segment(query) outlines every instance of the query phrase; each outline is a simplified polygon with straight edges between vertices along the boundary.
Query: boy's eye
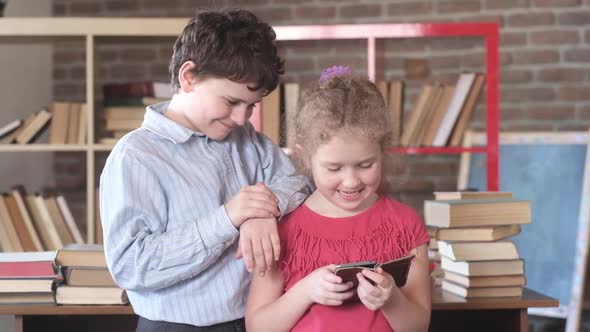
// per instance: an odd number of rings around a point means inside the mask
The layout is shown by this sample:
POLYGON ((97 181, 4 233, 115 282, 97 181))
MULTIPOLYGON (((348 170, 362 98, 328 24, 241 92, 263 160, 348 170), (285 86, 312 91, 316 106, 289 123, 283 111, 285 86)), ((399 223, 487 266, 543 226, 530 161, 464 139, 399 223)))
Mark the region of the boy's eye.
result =
POLYGON ((362 164, 358 166, 361 168, 369 168, 374 164, 372 163, 366 163, 368 164, 362 164))
POLYGON ((237 101, 233 101, 228 99, 226 99, 226 102, 230 105, 237 105, 238 103, 237 101))
POLYGON ((328 171, 333 172, 339 171, 340 169, 340 167, 327 167, 328 171))

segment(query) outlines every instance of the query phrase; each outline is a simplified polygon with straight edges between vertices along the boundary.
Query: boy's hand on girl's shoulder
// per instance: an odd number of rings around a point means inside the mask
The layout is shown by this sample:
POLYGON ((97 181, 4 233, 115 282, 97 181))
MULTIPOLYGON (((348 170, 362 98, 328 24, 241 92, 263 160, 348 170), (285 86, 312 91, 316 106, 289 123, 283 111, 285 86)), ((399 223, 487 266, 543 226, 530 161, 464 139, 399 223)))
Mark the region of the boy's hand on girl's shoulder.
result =
POLYGON ((280 251, 280 241, 278 233, 276 218, 272 217, 270 218, 257 218, 249 219, 242 224, 239 229, 240 233, 239 246, 236 254, 236 258, 244 258, 246 266, 249 272, 258 272, 262 277, 271 266, 273 262, 279 259, 280 251))
POLYGON ((379 309, 390 299, 393 289, 397 287, 392 276, 379 267, 375 272, 368 269, 363 269, 362 273, 358 273, 357 277, 359 284, 357 291, 360 300, 367 308, 373 311, 379 309), (369 280, 373 282, 372 284, 369 280))
POLYGON ((321 304, 323 305, 336 306, 343 304, 345 300, 351 298, 354 294, 353 283, 349 281, 350 282, 343 283, 343 279, 335 274, 336 265, 333 264, 316 269, 304 278, 302 288, 311 302, 321 304))
POLYGON ((253 218, 272 218, 280 216, 278 205, 278 200, 272 191, 262 183, 258 183, 258 184, 242 188, 237 194, 224 205, 226 212, 233 225, 238 228, 247 220, 253 218))

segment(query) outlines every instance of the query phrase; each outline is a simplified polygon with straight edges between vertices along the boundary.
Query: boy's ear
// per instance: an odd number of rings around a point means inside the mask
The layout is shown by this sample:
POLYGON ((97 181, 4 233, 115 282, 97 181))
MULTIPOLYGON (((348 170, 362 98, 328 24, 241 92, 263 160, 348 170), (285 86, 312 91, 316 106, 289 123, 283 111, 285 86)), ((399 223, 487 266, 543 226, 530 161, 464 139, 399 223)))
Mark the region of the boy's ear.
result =
POLYGON ((309 169, 311 166, 310 160, 309 159, 306 153, 304 148, 299 144, 295 144, 294 149, 294 151, 296 158, 302 161, 305 168, 309 169))
POLYGON ((180 86, 183 92, 191 92, 195 79, 193 72, 193 70, 196 66, 195 62, 189 61, 185 61, 179 69, 179 73, 178 77, 180 86))

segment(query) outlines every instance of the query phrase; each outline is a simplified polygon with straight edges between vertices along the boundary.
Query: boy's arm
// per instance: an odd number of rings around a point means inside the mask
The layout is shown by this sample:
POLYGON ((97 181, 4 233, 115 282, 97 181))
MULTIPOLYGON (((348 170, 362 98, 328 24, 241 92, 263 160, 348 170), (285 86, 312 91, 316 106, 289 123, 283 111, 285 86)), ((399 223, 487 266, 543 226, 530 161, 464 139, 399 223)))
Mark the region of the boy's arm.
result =
POLYGON ((265 136, 255 131, 251 125, 247 125, 250 135, 259 155, 263 172, 265 185, 272 190, 279 200, 279 208, 282 216, 292 211, 304 201, 306 197, 311 194, 312 187, 310 179, 303 175, 296 175, 296 170, 288 156, 275 144, 265 136))
POLYGON ((151 291, 161 289, 195 276, 215 262, 227 247, 231 246, 239 233, 229 220, 223 206, 217 208, 198 218, 203 219, 197 224, 197 218, 187 220, 183 227, 172 228, 168 227, 168 199, 154 171, 126 151, 110 158, 101 174, 100 196, 100 204, 104 233, 104 245, 108 266, 117 284, 125 289, 139 291, 151 291))

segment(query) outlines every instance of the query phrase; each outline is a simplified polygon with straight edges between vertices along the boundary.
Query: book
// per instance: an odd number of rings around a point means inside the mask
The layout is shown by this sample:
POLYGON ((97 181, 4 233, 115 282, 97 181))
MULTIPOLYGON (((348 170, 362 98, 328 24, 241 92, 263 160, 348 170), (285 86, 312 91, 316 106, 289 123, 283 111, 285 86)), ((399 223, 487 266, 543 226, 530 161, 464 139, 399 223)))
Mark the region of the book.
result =
POLYGON ((418 96, 413 110, 403 125, 400 141, 401 146, 407 147, 412 145, 417 134, 420 123, 425 117, 428 111, 429 103, 431 99, 438 87, 431 84, 427 84, 422 87, 420 94, 418 96))
POLYGON ((394 278, 397 287, 403 287, 406 283, 411 263, 415 256, 416 255, 409 255, 383 263, 378 263, 374 261, 365 261, 341 264, 336 266, 336 275, 340 276, 344 282, 353 281, 354 287, 358 287, 358 281, 355 275, 365 269, 375 270, 380 267, 394 278))
POLYGON ((441 147, 446 145, 455 124, 467 97, 475 78, 475 73, 464 73, 460 75, 455 87, 454 93, 452 97, 447 110, 442 120, 435 136, 432 142, 432 146, 441 147))
POLYGON ((42 251, 44 248, 38 233, 38 231, 33 223, 29 209, 25 202, 26 192, 24 186, 20 185, 17 185, 12 188, 11 194, 20 212, 21 217, 33 242, 36 251, 42 251))
POLYGON ((11 144, 15 142, 16 138, 34 119, 36 115, 37 114, 33 113, 28 116, 25 119, 21 125, 8 134, 7 134, 0 140, 0 144, 11 144))
POLYGON ((81 233, 79 228, 75 221, 73 216, 65 199, 63 195, 58 194, 55 199, 60 211, 66 225, 75 243, 81 244, 85 243, 81 233))
POLYGON ((54 296, 53 292, 26 292, 24 293, 0 293, 0 304, 54 304, 55 302, 54 296))
POLYGON ((476 106, 478 100, 482 90, 485 83, 485 78, 486 78, 484 74, 476 74, 476 77, 469 92, 466 100, 460 112, 459 116, 453 129, 451 136, 449 140, 449 146, 460 146, 465 132, 469 122, 475 110, 476 106))
POLYGON ((87 139, 86 136, 87 136, 88 118, 88 108, 86 103, 80 105, 80 112, 78 125, 78 129, 77 133, 78 135, 76 140, 77 144, 85 144, 87 139))
POLYGON ((375 82, 375 85, 381 94, 386 104, 388 103, 388 95, 389 93, 388 88, 389 82, 385 80, 379 80, 375 82))
POLYGON ((70 103, 70 110, 68 119, 66 139, 66 144, 78 144, 78 132, 80 124, 80 116, 82 103, 70 103))
POLYGON ((102 114, 105 120, 130 120, 143 121, 147 109, 143 106, 112 106, 103 108, 102 114))
POLYGON ((300 91, 300 87, 298 83, 284 83, 284 107, 285 129, 285 146, 290 147, 294 146, 295 138, 295 120, 297 112, 299 100, 300 91))
POLYGON ((105 129, 110 131, 121 130, 125 130, 130 131, 135 129, 140 128, 143 122, 143 118, 139 119, 126 119, 122 120, 108 119, 105 122, 105 129))
POLYGON ((42 198, 47 210, 49 213, 51 220, 54 225, 60 239, 63 245, 71 244, 75 242, 71 233, 61 213, 55 196, 53 195, 47 195, 42 198))
POLYGON ((525 286, 526 282, 526 277, 523 275, 509 275, 487 276, 463 276, 463 275, 448 271, 444 271, 444 279, 465 287, 492 287, 515 286, 525 286))
POLYGON ((55 296, 57 304, 76 305, 120 305, 129 303, 125 290, 117 287, 82 287, 76 286, 60 285, 56 290, 55 296))
POLYGON ((453 227, 485 226, 494 225, 519 224, 527 224, 531 222, 531 208, 530 201, 526 200, 512 199, 475 199, 471 200, 427 200, 424 204, 424 213, 426 225, 446 228, 453 227))
POLYGON ((50 261, 54 261, 56 257, 56 251, 35 251, 33 252, 10 252, 0 253, 0 263, 9 262, 29 262, 50 261))
POLYGON ((488 191, 456 191, 454 192, 434 192, 435 200, 451 200, 474 199, 489 199, 504 198, 508 199, 512 198, 512 192, 488 191))
POLYGON ((439 228, 436 233, 435 238, 438 240, 453 242, 470 241, 477 242, 485 242, 496 241, 521 233, 521 227, 518 223, 512 225, 485 226, 477 227, 453 228, 439 228))
POLYGON ((476 298, 503 297, 521 297, 523 291, 522 287, 515 286, 509 287, 492 287, 470 288, 455 284, 451 282, 447 281, 443 279, 441 285, 443 290, 460 296, 466 298, 476 298))
POLYGON ((87 267, 67 266, 62 268, 62 274, 67 285, 72 286, 81 286, 104 287, 118 287, 107 268, 87 267))
POLYGON ((76 244, 68 245, 57 251, 56 264, 59 266, 69 266, 92 267, 107 267, 104 251, 102 245, 92 245, 86 244, 82 245, 76 244))
POLYGON ((49 135, 49 144, 66 144, 68 131, 70 112, 70 103, 64 102, 54 102, 51 107, 52 117, 49 135))
POLYGON ((57 228, 52 219, 49 211, 42 196, 38 194, 33 195, 28 195, 26 199, 29 206, 34 216, 34 220, 38 220, 37 226, 40 231, 42 241, 47 250, 57 250, 63 247, 64 243, 60 237, 57 228))
POLYGON ((428 245, 428 249, 433 250, 438 250, 438 241, 435 239, 430 239, 428 245))
POLYGON ((22 125, 23 121, 21 119, 17 119, 12 121, 5 125, 1 127, 0 128, 0 139, 6 136, 11 133, 22 125))
POLYGON ((18 204, 14 197, 7 194, 3 194, 4 201, 15 229, 16 229, 17 235, 22 246, 24 251, 37 251, 39 250, 31 234, 18 206, 18 204))
POLYGON ((443 86, 440 98, 438 102, 434 107, 431 115, 427 124, 425 124, 424 135, 422 139, 422 145, 427 146, 431 146, 433 142, 434 138, 442 120, 447 111, 451 98, 454 93, 455 85, 448 86, 448 85, 443 86))
POLYGON ((170 83, 153 81, 139 81, 135 82, 115 83, 104 84, 102 89, 104 100, 134 98, 153 97, 161 99, 170 99, 173 95, 170 83))
POLYGON ((55 278, 51 277, 52 278, 16 279, 0 279, 0 293, 16 293, 39 292, 52 292, 52 289, 55 278))
POLYGON ((430 98, 428 100, 421 118, 419 120, 415 130, 415 133, 410 143, 410 147, 417 147, 422 145, 425 140, 427 133, 428 127, 436 110, 437 105, 441 102, 441 98, 443 97, 443 87, 440 82, 434 82, 430 98))
POLYGON ((15 227, 12 221, 6 204, 2 195, 0 195, 0 238, 2 250, 8 252, 17 252, 24 251, 15 227))
POLYGON ((443 241, 438 241, 439 246, 438 250, 441 256, 446 257, 455 261, 480 261, 503 260, 514 260, 520 258, 516 245, 510 241, 484 242, 461 242, 451 243, 443 241))
POLYGON ((390 82, 389 89, 388 98, 388 108, 390 116, 390 121, 392 125, 392 131, 391 146, 397 146, 400 144, 401 126, 403 119, 403 107, 404 97, 403 99, 404 82, 401 80, 395 80, 390 82))
POLYGON ((36 261, 0 262, 0 279, 5 279, 9 278, 14 279, 41 278, 55 278, 56 274, 53 260, 49 261, 36 261))
POLYGON ((438 250, 430 249, 427 250, 428 258, 429 260, 434 261, 440 262, 441 258, 441 256, 438 250))
POLYGON ((443 270, 452 272, 466 276, 487 276, 510 275, 524 274, 524 263, 522 259, 515 260, 493 261, 473 261, 469 262, 465 261, 454 261, 443 256, 441 259, 441 267, 443 270))
POLYGON ((103 101, 103 107, 134 106, 142 106, 145 110, 145 106, 147 106, 156 104, 167 101, 171 98, 140 97, 132 97, 128 98, 107 99, 103 101))
POLYGON ((268 95, 263 97, 261 102, 262 114, 262 133, 272 140, 276 145, 280 144, 280 89, 279 87, 268 95))

